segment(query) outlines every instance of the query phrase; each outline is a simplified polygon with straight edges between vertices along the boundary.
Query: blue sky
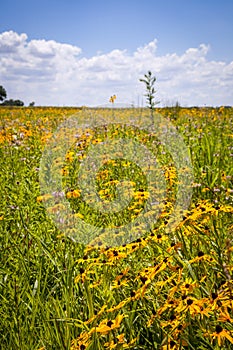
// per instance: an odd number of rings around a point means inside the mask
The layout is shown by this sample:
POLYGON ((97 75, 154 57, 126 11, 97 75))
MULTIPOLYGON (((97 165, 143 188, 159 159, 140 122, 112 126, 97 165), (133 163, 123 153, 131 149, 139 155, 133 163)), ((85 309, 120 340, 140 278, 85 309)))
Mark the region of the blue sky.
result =
MULTIPOLYGON (((209 62, 217 62, 227 74, 226 78, 228 90, 231 78, 233 55, 233 22, 232 18, 233 0, 185 0, 120 0, 116 1, 110 0, 42 0, 38 1, 14 0, 8 0, 1 3, 0 26, 0 34, 6 32, 13 32, 20 36, 24 32, 27 36, 20 46, 25 48, 30 42, 39 46, 43 45, 42 40, 55 49, 51 42, 52 41, 58 44, 68 44, 75 48, 80 48, 78 60, 74 62, 72 53, 73 68, 77 74, 81 65, 84 76, 88 71, 90 64, 95 73, 100 67, 100 61, 98 57, 102 56, 104 62, 110 53, 118 50, 117 66, 131 64, 135 61, 130 60, 138 49, 156 41, 156 47, 153 52, 155 62, 151 55, 143 53, 146 58, 144 71, 152 68, 148 66, 149 58, 153 61, 152 67, 158 75, 158 83, 169 78, 161 74, 166 70, 161 68, 161 60, 167 65, 166 56, 173 57, 178 62, 183 58, 186 63, 185 52, 192 48, 198 49, 203 43, 208 49, 202 51, 201 58, 195 53, 195 63, 188 53, 190 61, 187 65, 184 74, 193 63, 196 67, 204 59, 209 62), (221 61, 225 64, 225 71, 222 66, 221 61), (84 65, 86 61, 86 66, 84 75, 84 65), (92 66, 97 62, 97 67, 92 66)), ((5 83, 7 90, 13 94, 19 93, 26 88, 26 82, 33 85, 32 91, 36 92, 36 76, 33 84, 33 71, 37 70, 42 62, 38 61, 33 70, 28 69, 32 58, 27 56, 28 63, 22 66, 24 84, 18 89, 13 87, 14 75, 15 71, 15 82, 20 79, 19 63, 15 63, 16 56, 11 63, 15 65, 11 72, 11 78, 7 77, 7 72, 12 66, 8 63, 7 68, 0 70, 0 84, 5 83), (26 76, 27 69, 30 76, 26 76)), ((184 104, 188 104, 187 87, 185 82, 184 87, 184 94, 182 99, 182 89, 177 89, 179 95, 170 96, 170 90, 163 86, 162 99, 166 99, 165 89, 167 93, 167 100, 179 98, 184 104)), ((103 89, 103 78, 106 82, 105 87, 114 88, 114 72, 110 72, 110 79, 99 77, 103 89)), ((204 104, 204 98, 198 98, 198 91, 195 91, 191 104, 204 104)), ((51 81, 47 75, 49 86, 56 90, 52 83, 58 82, 59 74, 57 73, 56 77, 51 74, 51 81)), ((66 104, 65 100, 55 99, 55 91, 51 96, 51 104, 66 104)), ((89 102, 82 98, 77 100, 70 98, 67 103, 77 104, 89 102)), ((104 103, 104 89, 99 99, 95 98, 95 103, 104 103)), ((39 103, 50 103, 46 99, 35 96, 39 103)), ((143 64, 143 59, 140 66, 137 60, 137 73, 142 73, 144 69, 139 69, 143 64)), ((231 103, 231 96, 222 99, 222 103, 231 103)), ((21 97, 26 100, 34 97, 26 95, 24 90, 21 97)), ((125 100, 139 99, 134 96, 125 96, 125 100)), ((11 45, 17 45, 11 34, 7 40, 13 40, 11 45)), ((125 86, 131 81, 131 88, 134 80, 129 77, 125 86)), ((27 55, 28 51, 23 50, 20 55, 27 55)), ((6 61, 6 56, 2 56, 0 47, 0 57, 6 61)), ((208 95, 207 90, 202 93, 202 97, 208 95)), ((206 100, 206 103, 214 103, 214 100, 206 100)), ((119 76, 115 79, 119 87, 119 76)), ((90 92, 93 86, 90 80, 90 92)), ((124 91, 121 85, 120 94, 124 91)), ((215 102, 221 104, 221 99, 215 102)), ((169 62, 169 69, 172 69, 169 62)), ((219 66, 215 68, 219 71, 219 66)), ((206 75, 210 75, 209 70, 206 75)), ((64 60, 62 65, 64 69, 64 60)))

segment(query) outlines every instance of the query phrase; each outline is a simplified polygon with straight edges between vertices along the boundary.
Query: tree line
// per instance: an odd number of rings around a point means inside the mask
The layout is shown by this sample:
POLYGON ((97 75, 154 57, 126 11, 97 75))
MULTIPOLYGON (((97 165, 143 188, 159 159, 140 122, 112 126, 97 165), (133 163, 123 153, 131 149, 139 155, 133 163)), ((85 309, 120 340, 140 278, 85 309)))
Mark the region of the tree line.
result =
POLYGON ((4 87, 0 85, 0 101, 3 101, 0 104, 2 106, 24 106, 24 102, 18 99, 14 100, 15 99, 7 99, 7 93, 4 87))

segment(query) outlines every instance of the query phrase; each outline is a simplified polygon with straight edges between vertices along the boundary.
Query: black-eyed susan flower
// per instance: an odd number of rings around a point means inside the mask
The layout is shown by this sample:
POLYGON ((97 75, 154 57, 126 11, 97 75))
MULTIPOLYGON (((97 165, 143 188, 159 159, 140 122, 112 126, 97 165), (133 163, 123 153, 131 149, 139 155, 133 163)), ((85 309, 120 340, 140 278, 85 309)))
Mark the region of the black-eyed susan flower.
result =
POLYGON ((75 190, 68 191, 66 194, 66 198, 79 198, 81 195, 81 191, 78 189, 73 189, 75 190))
POLYGON ((217 339, 218 345, 220 346, 224 344, 226 338, 230 343, 232 343, 233 345, 233 339, 231 335, 232 332, 229 331, 224 329, 221 325, 216 325, 215 330, 211 335, 213 338, 213 339, 217 339))
POLYGON ((96 332, 104 335, 109 333, 111 331, 115 329, 120 327, 121 323, 122 319, 123 321, 124 316, 123 314, 119 314, 114 320, 106 319, 105 319, 102 321, 100 323, 97 327, 93 327, 90 332, 90 334, 94 333, 96 332))
POLYGON ((165 344, 161 346, 160 349, 161 350, 178 350, 180 347, 178 343, 171 339, 169 339, 165 342, 162 343, 165 344))
POLYGON ((109 100, 109 102, 113 104, 114 103, 116 99, 116 95, 115 94, 111 96, 109 100))
POLYGON ((67 153, 65 158, 67 162, 72 162, 74 160, 74 156, 75 152, 74 151, 71 151, 67 152, 67 153))

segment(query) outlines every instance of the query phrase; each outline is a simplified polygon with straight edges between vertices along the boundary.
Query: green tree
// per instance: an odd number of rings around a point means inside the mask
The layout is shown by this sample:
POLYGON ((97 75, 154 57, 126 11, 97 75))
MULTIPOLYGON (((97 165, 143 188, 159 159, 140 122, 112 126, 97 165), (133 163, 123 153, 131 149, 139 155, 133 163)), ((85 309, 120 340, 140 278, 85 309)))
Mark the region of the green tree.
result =
POLYGON ((7 100, 6 100, 0 105, 5 106, 24 106, 24 102, 20 100, 16 100, 11 99, 7 100))
POLYGON ((4 101, 2 100, 6 99, 7 95, 7 93, 4 87, 2 86, 0 86, 0 101, 4 101))

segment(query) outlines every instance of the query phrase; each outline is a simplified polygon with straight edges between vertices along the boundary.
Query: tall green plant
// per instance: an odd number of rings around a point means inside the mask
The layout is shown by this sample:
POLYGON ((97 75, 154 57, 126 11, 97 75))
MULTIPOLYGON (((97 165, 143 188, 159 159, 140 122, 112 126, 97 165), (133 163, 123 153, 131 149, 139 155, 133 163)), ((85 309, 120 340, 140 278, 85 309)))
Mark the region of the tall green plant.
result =
POLYGON ((153 73, 149 70, 147 74, 144 74, 144 78, 143 79, 139 79, 139 81, 144 83, 146 86, 146 94, 145 94, 147 102, 147 107, 153 112, 154 106, 160 102, 157 101, 156 103, 155 99, 155 95, 157 91, 155 90, 154 85, 156 81, 156 77, 151 74, 153 73))

